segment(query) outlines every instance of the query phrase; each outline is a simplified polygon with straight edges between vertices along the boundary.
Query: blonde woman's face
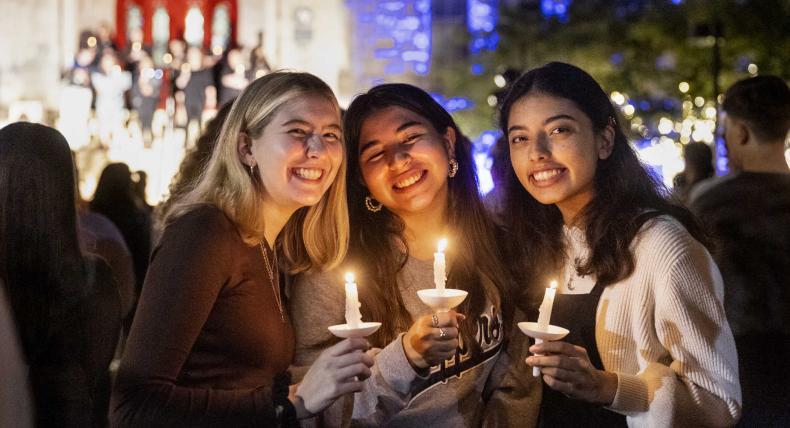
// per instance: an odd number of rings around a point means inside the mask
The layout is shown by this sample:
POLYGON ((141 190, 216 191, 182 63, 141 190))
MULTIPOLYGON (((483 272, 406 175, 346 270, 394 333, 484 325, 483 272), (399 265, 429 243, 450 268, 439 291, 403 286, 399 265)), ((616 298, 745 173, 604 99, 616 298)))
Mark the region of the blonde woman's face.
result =
POLYGON ((344 159, 340 116, 336 104, 322 96, 311 95, 298 98, 283 105, 264 129, 261 135, 252 141, 251 151, 256 165, 255 173, 259 175, 265 188, 264 202, 273 203, 285 209, 296 209, 317 204, 335 179, 344 159))

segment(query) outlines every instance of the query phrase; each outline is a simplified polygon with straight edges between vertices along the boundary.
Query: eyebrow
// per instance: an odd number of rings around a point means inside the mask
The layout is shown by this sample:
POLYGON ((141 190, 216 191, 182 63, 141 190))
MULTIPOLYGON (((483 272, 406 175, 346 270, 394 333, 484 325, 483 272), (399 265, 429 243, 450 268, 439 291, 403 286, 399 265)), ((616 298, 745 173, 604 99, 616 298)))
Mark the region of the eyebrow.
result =
MULTIPOLYGON (((411 127, 415 126, 419 126, 424 125, 417 121, 411 120, 413 121, 408 121, 402 124, 396 129, 395 133, 401 132, 411 127)), ((379 143, 379 140, 371 140, 366 143, 360 148, 359 153, 361 154, 371 147, 379 143)))
POLYGON ((573 117, 569 115, 565 114, 560 114, 548 118, 544 121, 544 125, 557 120, 566 119, 574 121, 576 121, 577 120, 573 117))
MULTIPOLYGON (((574 121, 578 121, 573 117, 566 114, 560 114, 548 118, 544 120, 543 124, 545 125, 557 120, 566 119, 574 121)), ((519 125, 515 125, 508 128, 507 132, 509 135, 512 131, 519 130, 524 130, 527 128, 519 125)))
MULTIPOLYGON (((298 118, 294 119, 292 119, 285 122, 280 125, 284 127, 296 124, 308 126, 312 126, 308 121, 298 118)), ((338 130, 342 130, 342 129, 339 124, 333 124, 335 123, 328 125, 327 126, 327 127, 334 128, 338 130)))

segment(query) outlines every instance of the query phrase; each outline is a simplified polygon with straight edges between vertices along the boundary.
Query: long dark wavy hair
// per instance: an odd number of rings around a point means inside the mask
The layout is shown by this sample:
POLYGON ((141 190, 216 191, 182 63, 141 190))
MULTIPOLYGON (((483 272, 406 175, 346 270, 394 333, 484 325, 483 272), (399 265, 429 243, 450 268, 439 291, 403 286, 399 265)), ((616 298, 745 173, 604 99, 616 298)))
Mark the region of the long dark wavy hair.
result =
POLYGON ((400 107, 415 113, 426 119, 440 135, 445 134, 448 127, 454 130, 457 137, 454 156, 460 165, 456 176, 448 180, 448 194, 447 223, 450 229, 449 237, 451 244, 446 256, 451 260, 447 286, 466 290, 470 294, 458 311, 471 316, 459 326, 463 341, 473 350, 477 349, 474 340, 477 314, 482 313, 487 298, 501 309, 505 291, 510 289, 512 278, 505 267, 497 241, 497 229, 483 206, 478 193, 477 181, 469 140, 463 137, 451 116, 425 91, 407 84, 383 84, 354 99, 347 111, 344 119, 348 166, 348 200, 351 229, 349 258, 365 286, 359 288, 363 314, 369 319, 385 321, 382 327, 370 340, 376 346, 383 347, 411 326, 412 320, 406 309, 398 287, 397 274, 408 260, 408 247, 404 234, 405 222, 385 207, 380 212, 370 212, 365 207, 365 197, 370 195, 363 182, 359 161, 359 141, 362 125, 373 113, 389 107, 400 107), (407 250, 405 254, 400 251, 401 246, 407 250))
POLYGON ((0 128, 0 257, 0 282, 4 282, 27 359, 31 363, 36 360, 56 326, 58 319, 66 314, 86 293, 84 286, 88 273, 78 240, 75 197, 75 176, 70 149, 65 139, 58 131, 42 125, 20 122, 0 128))
MULTIPOLYGON (((598 282, 605 286, 626 278, 634 272, 635 262, 630 244, 644 223, 657 215, 669 215, 677 219, 701 243, 708 246, 708 239, 690 211, 669 201, 666 190, 641 164, 620 126, 615 109, 603 89, 588 73, 573 65, 557 62, 553 62, 527 72, 516 81, 500 107, 500 126, 506 137, 510 112, 515 102, 530 94, 543 94, 570 100, 591 120, 594 132, 599 134, 608 126, 614 127, 614 141, 612 153, 607 159, 599 159, 594 179, 594 196, 590 203, 582 209, 577 220, 584 229, 591 255, 576 268, 580 275, 595 275, 598 282)), ((508 228, 515 236, 511 250, 518 270, 524 274, 530 285, 522 289, 529 299, 536 299, 537 284, 545 284, 549 277, 556 277, 565 259, 565 244, 563 238, 563 218, 556 205, 542 205, 522 187, 511 166, 507 181, 505 210, 503 217, 508 228)))

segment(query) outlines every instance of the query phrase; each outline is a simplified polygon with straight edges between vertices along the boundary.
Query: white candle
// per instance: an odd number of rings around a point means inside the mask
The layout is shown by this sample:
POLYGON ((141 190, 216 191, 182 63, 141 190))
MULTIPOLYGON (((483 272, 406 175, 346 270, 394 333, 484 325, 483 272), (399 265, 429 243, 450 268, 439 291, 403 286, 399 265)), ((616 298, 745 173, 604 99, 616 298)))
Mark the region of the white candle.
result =
POLYGON ((557 282, 551 280, 550 287, 546 289, 543 300, 539 308, 539 312, 538 323, 541 329, 546 329, 550 322, 551 315, 553 304, 555 298, 557 286, 557 282))
POLYGON ((444 251, 446 249, 447 243, 447 239, 441 239, 438 243, 438 251, 434 255, 434 278, 435 288, 438 290, 445 290, 446 274, 446 263, 444 251))
POLYGON ((345 285, 346 304, 345 311, 346 324, 351 328, 358 328, 361 323, 360 303, 358 297, 357 285, 354 281, 354 274, 348 271, 345 275, 346 280, 345 285))
MULTIPOLYGON (((556 293, 557 285, 557 281, 551 281, 550 287, 546 289, 543 300, 539 308, 538 325, 540 329, 547 330, 550 323, 551 314, 554 300, 556 293)), ((540 367, 533 367, 533 376, 536 377, 540 376, 540 367)), ((540 344, 544 340, 535 338, 535 343, 540 344)))

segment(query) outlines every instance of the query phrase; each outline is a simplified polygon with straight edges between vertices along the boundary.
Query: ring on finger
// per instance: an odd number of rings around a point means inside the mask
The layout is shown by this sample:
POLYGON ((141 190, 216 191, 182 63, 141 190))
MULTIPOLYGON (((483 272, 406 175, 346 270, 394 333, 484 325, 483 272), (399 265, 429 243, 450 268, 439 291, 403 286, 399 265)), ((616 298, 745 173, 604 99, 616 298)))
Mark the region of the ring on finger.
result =
POLYGON ((439 332, 439 337, 442 338, 446 337, 447 335, 445 331, 441 328, 438 328, 439 332))
POLYGON ((438 315, 437 314, 433 314, 432 317, 432 321, 435 327, 438 327, 439 323, 438 315))

